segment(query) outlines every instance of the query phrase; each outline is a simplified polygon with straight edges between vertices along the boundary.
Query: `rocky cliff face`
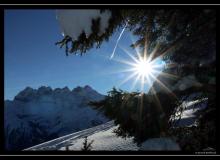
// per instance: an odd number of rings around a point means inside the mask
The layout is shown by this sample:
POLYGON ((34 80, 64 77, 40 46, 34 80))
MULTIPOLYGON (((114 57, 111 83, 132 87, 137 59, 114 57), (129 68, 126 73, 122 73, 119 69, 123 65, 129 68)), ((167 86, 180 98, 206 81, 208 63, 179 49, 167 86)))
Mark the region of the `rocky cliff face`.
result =
POLYGON ((49 87, 42 86, 41 88, 35 89, 27 87, 22 91, 16 95, 13 101, 6 100, 4 104, 4 117, 5 139, 5 146, 6 150, 19 150, 44 142, 67 134, 101 124, 108 121, 102 114, 98 114, 96 110, 92 109, 88 104, 89 101, 95 101, 100 100, 105 97, 94 90, 89 86, 82 87, 78 87, 72 90, 66 87, 61 89, 59 88, 53 89, 49 87))

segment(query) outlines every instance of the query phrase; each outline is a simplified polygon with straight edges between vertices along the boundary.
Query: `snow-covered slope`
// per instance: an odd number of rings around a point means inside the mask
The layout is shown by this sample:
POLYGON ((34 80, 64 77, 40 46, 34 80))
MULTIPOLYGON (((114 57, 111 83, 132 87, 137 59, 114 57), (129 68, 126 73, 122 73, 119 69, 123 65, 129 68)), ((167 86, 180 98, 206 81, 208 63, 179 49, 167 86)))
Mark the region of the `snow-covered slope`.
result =
POLYGON ((116 136, 116 134, 112 131, 118 127, 114 125, 113 121, 111 121, 101 125, 78 132, 62 137, 56 139, 30 148, 25 149, 24 151, 48 150, 53 150, 64 151, 68 150, 79 151, 82 149, 84 140, 85 140, 84 137, 87 136, 89 142, 93 141, 91 150, 104 151, 128 151, 149 150, 180 150, 178 144, 171 139, 169 138, 164 138, 150 139, 145 142, 141 146, 137 146, 137 144, 133 142, 133 138, 123 138, 116 136))
MULTIPOLYGON (((88 142, 95 140, 92 144, 92 150, 97 150, 101 151, 105 150, 110 151, 118 151, 122 150, 126 151, 131 150, 129 151, 148 150, 146 151, 155 150, 181 150, 180 146, 175 142, 175 138, 167 137, 161 137, 149 139, 144 142, 139 146, 133 142, 133 137, 125 139, 117 136, 112 131, 118 127, 114 125, 113 120, 106 123, 95 127, 84 130, 67 135, 50 141, 25 149, 26 152, 30 150, 34 151, 39 150, 59 150, 63 151, 70 150, 75 150, 73 151, 81 150, 85 137, 88 137, 88 142)), ((194 125, 196 120, 196 116, 195 115, 199 110, 204 109, 207 105, 207 99, 193 100, 199 94, 194 94, 188 97, 188 101, 184 101, 182 105, 186 106, 182 114, 182 118, 177 122, 175 126, 185 126, 194 125)))
MULTIPOLYGON (((192 95, 188 97, 187 100, 183 101, 183 102, 179 107, 179 108, 183 108, 181 115, 181 119, 177 118, 174 121, 174 127, 177 126, 196 126, 197 124, 196 120, 197 120, 199 112, 200 111, 206 108, 208 103, 208 98, 198 99, 193 100, 193 96, 197 96, 200 94, 198 93, 196 94, 190 94, 192 95)), ((179 113, 177 112, 176 115, 181 114, 179 113)), ((171 115, 171 119, 173 118, 171 115)))
POLYGON ((66 150, 67 145, 70 151, 71 150, 81 150, 85 135, 86 136, 88 136, 88 141, 89 143, 91 140, 95 140, 92 144, 92 150, 111 150, 109 151, 118 150, 138 150, 138 149, 137 145, 133 143, 133 139, 131 138, 124 139, 120 137, 117 137, 113 131, 116 127, 113 122, 114 121, 111 121, 104 124, 81 131, 62 137, 56 139, 36 146, 26 149, 27 150, 66 150))
POLYGON ((87 102, 94 100, 100 100, 105 97, 88 86, 82 87, 77 87, 71 91, 66 87, 61 89, 59 88, 53 90, 49 87, 44 87, 44 86, 37 89, 33 89, 28 87, 22 91, 15 97, 13 101, 5 101, 4 108, 4 117, 5 139, 5 148, 8 150, 19 150, 62 136, 84 129, 101 124, 108 121, 102 114, 98 114, 97 111, 88 106, 87 102))

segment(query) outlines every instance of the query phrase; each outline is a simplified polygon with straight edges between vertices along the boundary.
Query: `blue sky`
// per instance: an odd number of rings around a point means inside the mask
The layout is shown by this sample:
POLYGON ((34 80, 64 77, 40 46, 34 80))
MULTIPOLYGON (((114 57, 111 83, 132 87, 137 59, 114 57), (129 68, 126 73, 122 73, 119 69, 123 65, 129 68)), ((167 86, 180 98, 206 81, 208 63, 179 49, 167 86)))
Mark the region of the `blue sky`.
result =
MULTIPOLYGON (((5 99, 13 99, 16 94, 27 86, 37 89, 41 86, 50 86, 53 88, 62 88, 66 86, 72 89, 78 86, 82 86, 89 85, 100 93, 105 94, 115 86, 127 91, 131 91, 131 85, 134 79, 129 80, 128 82, 120 86, 118 86, 123 80, 131 74, 130 72, 122 73, 112 73, 129 68, 129 66, 114 60, 118 58, 131 61, 131 58, 119 47, 117 47, 113 60, 109 59, 121 30, 117 31, 110 39, 109 41, 102 44, 101 48, 97 49, 95 48, 90 50, 83 56, 79 56, 71 55, 67 57, 64 50, 55 45, 56 42, 62 39, 61 30, 57 20, 56 19, 55 10, 5 10, 4 37, 4 89, 5 99)), ((133 50, 129 47, 132 42, 131 39, 131 34, 126 30, 119 43, 119 46, 126 47, 131 53, 135 54, 133 50)), ((140 89, 140 84, 139 82, 133 90, 136 91, 140 89)), ((150 86, 146 86, 145 91, 150 86)))

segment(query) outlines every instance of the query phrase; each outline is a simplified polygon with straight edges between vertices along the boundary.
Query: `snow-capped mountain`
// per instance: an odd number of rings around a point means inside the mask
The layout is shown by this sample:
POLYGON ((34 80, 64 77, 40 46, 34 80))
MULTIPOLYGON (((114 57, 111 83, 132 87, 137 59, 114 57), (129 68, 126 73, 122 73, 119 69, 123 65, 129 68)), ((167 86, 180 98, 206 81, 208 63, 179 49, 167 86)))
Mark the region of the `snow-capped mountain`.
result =
POLYGON ((89 86, 81 87, 77 87, 72 90, 66 87, 61 89, 59 88, 53 89, 49 87, 43 86, 37 89, 34 89, 30 87, 27 87, 22 91, 16 95, 13 101, 6 100, 4 106, 4 117, 5 139, 5 150, 21 150, 28 147, 39 144, 52 139, 84 129, 101 124, 109 120, 101 114, 97 114, 99 113, 87 104, 90 101, 95 101, 100 100, 105 97, 94 90, 89 86))

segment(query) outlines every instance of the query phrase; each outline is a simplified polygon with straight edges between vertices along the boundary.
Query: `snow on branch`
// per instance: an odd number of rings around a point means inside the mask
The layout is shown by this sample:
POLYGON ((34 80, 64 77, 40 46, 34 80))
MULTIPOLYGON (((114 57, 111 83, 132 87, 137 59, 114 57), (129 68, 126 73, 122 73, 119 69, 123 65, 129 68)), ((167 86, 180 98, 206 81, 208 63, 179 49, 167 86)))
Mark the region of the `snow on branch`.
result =
POLYGON ((92 33, 92 19, 95 19, 100 18, 100 29, 98 34, 100 35, 104 33, 106 28, 108 27, 108 22, 111 16, 111 12, 107 11, 102 12, 102 14, 100 10, 90 9, 70 9, 66 10, 57 10, 57 20, 59 21, 62 31, 63 36, 69 36, 74 40, 76 40, 80 35, 83 31, 84 31, 87 37, 92 33))

